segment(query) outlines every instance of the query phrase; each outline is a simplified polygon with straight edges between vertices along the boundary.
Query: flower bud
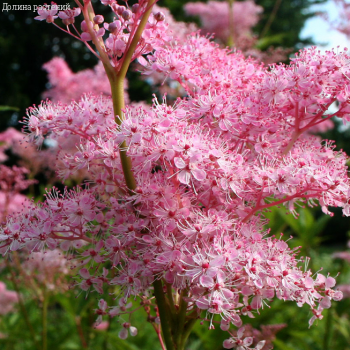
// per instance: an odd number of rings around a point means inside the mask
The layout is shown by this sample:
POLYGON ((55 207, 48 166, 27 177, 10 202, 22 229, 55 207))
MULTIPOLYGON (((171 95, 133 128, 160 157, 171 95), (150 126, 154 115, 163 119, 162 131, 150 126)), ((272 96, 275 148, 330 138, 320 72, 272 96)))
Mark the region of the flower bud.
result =
POLYGON ((139 4, 136 4, 132 5, 131 11, 134 13, 136 13, 137 12, 139 8, 139 4))
POLYGON ((90 41, 92 40, 91 35, 87 32, 85 32, 81 34, 81 37, 82 41, 90 41))
POLYGON ((111 33, 114 33, 118 28, 118 26, 116 22, 113 22, 109 24, 108 29, 111 33))
POLYGON ((129 331, 131 336, 136 336, 138 332, 137 328, 133 326, 130 326, 129 331))
POLYGON ((117 12, 117 14, 121 16, 124 11, 126 10, 125 6, 119 6, 116 12, 117 12))
POLYGON ((149 313, 150 311, 150 307, 149 306, 145 306, 144 309, 146 313, 149 313))
POLYGON ((118 4, 114 3, 111 5, 112 10, 116 13, 117 13, 119 6, 118 4))
POLYGON ((83 32, 87 32, 88 30, 87 24, 85 20, 81 22, 81 29, 83 32))
POLYGON ((165 15, 161 12, 159 12, 155 14, 154 17, 156 20, 156 21, 161 22, 159 21, 164 21, 165 17, 165 15))
POLYGON ((96 24, 102 24, 104 21, 104 17, 101 15, 97 15, 93 18, 93 22, 96 24))
POLYGON ((123 19, 127 21, 128 20, 130 19, 132 15, 130 11, 131 10, 125 10, 124 12, 123 10, 122 17, 123 19))

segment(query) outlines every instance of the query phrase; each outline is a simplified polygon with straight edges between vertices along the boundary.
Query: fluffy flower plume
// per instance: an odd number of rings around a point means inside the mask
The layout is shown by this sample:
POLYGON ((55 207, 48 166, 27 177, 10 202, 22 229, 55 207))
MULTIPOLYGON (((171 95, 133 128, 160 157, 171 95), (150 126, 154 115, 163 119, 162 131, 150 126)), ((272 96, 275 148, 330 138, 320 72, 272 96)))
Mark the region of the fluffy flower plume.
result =
POLYGON ((29 180, 25 179, 25 175, 29 172, 26 168, 21 167, 21 168, 14 166, 11 168, 4 165, 0 165, 0 219, 3 220, 5 219, 7 215, 11 215, 21 210, 25 210, 26 205, 29 204, 29 200, 23 195, 19 192, 23 191, 36 182, 36 180, 29 180))
POLYGON ((70 271, 67 260, 64 255, 64 253, 57 249, 44 252, 33 252, 21 266, 23 275, 22 277, 27 280, 35 280, 39 285, 43 285, 47 289, 51 291, 66 291, 68 288, 68 284, 65 277, 70 271))
MULTIPOLYGON (((43 98, 50 98, 50 100, 56 102, 69 103, 73 100, 78 100, 85 94, 90 93, 97 96, 101 94, 105 96, 111 96, 110 85, 108 79, 101 62, 100 62, 92 69, 88 69, 74 73, 71 70, 65 61, 61 57, 56 57, 42 66, 48 73, 48 77, 51 88, 43 93, 43 98)), ((127 89, 127 81, 125 81, 125 89, 127 89)), ((128 96, 126 94, 126 101, 129 102, 128 96)))
POLYGON ((230 6, 228 2, 210 1, 208 3, 198 2, 190 2, 185 5, 184 8, 187 14, 199 16, 201 21, 203 34, 213 34, 224 42, 226 43, 230 36, 233 36, 234 42, 242 40, 245 37, 252 35, 252 28, 256 25, 263 10, 261 6, 256 5, 253 0, 245 0, 247 1, 234 2, 232 10, 233 17, 231 26, 230 21, 230 6))
POLYGON ((4 315, 12 311, 14 307, 14 306, 18 301, 18 295, 16 292, 8 290, 6 286, 3 282, 0 281, 0 315, 4 315))
MULTIPOLYGON (((318 201, 328 212, 328 206, 341 206, 347 216, 349 186, 345 153, 334 151, 332 145, 311 136, 294 137, 324 119, 325 107, 341 96, 348 80, 336 72, 347 69, 343 64, 347 54, 316 54, 314 49, 302 52, 289 66, 279 66, 270 71, 237 54, 229 54, 202 37, 192 36, 182 48, 193 52, 197 44, 203 51, 201 67, 195 56, 176 50, 183 60, 182 65, 199 71, 194 79, 186 71, 164 65, 164 75, 171 71, 174 79, 181 76, 182 82, 192 88, 192 97, 178 102, 174 107, 155 101, 153 109, 127 108, 120 127, 116 127, 110 106, 98 98, 87 98, 67 106, 48 103, 31 110, 27 120, 28 130, 36 141, 43 140, 48 131, 54 135, 80 135, 82 143, 76 153, 59 155, 70 173, 87 167, 97 182, 88 190, 68 191, 62 196, 56 191, 49 193, 47 201, 39 207, 34 207, 23 219, 11 218, 2 233, 2 251, 16 250, 25 245, 34 251, 46 247, 68 249, 75 242, 85 242, 79 250, 82 264, 80 286, 85 290, 94 289, 101 292, 104 284, 120 285, 124 290, 126 297, 145 293, 155 278, 163 278, 175 288, 182 290, 188 288, 191 292, 187 300, 199 309, 212 314, 218 314, 238 327, 241 325, 240 315, 258 311, 275 296, 311 306, 316 318, 321 318, 322 309, 329 307, 332 299, 339 300, 342 294, 331 289, 335 283, 333 278, 319 274, 314 278, 309 270, 300 268, 296 253, 282 240, 267 236, 257 213, 273 205, 283 203, 293 212, 295 203, 305 201, 311 205, 318 201), (124 184, 118 151, 121 141, 125 141, 137 183, 142 184, 129 196, 124 184), (108 273, 89 273, 90 264, 108 262, 118 270, 117 277, 109 277, 108 273), (317 88, 310 78, 307 86, 293 76, 302 71, 304 78, 321 73, 323 79, 317 88), (218 66, 214 72, 206 70, 205 64, 210 65, 209 56, 218 63, 218 58, 233 66, 231 70, 218 66), (306 94, 297 94, 296 83, 308 90, 306 94), (305 63, 312 58, 318 60, 318 65, 305 63), (216 75, 216 84, 205 84, 216 75), (229 85, 230 75, 235 73, 235 81, 229 85), (329 82, 337 78, 338 85, 329 82)), ((171 50, 164 48, 150 57, 151 69, 158 69, 171 50)), ((346 102, 341 102, 338 115, 345 116, 346 102)))
MULTIPOLYGON (((350 185, 346 164, 348 157, 344 152, 335 150, 331 141, 324 142, 307 132, 336 115, 347 122, 349 118, 349 57, 346 52, 321 54, 314 48, 302 51, 287 65, 274 65, 268 69, 254 60, 222 49, 208 39, 193 33, 182 40, 165 40, 168 34, 165 16, 158 12, 151 16, 131 58, 139 58, 144 74, 156 73, 179 83, 188 94, 171 106, 155 99, 152 107, 128 106, 116 117, 109 97, 87 95, 78 101, 69 104, 46 102, 30 109, 24 122, 30 140, 39 145, 47 138, 80 139, 74 152, 63 148, 58 155, 60 176, 64 179, 84 169, 89 175, 89 186, 61 192, 55 189, 48 191, 45 203, 31 205, 26 214, 9 217, 0 231, 0 250, 3 255, 24 247, 34 252, 59 248, 65 251, 74 251, 79 274, 75 282, 82 290, 102 293, 106 286, 117 285, 123 295, 116 306, 110 306, 101 298, 96 310, 98 326, 105 315, 116 316, 130 312, 128 298, 139 296, 146 306, 153 287, 161 280, 172 290, 182 296, 185 317, 209 319, 211 329, 213 315, 222 315, 221 328, 231 334, 223 344, 226 349, 263 349, 264 341, 255 343, 242 326, 242 315, 253 317, 276 298, 295 301, 298 306, 308 305, 312 312, 311 325, 332 302, 342 299, 342 293, 334 289, 335 279, 328 275, 312 273, 307 267, 308 259, 297 259, 298 249, 290 249, 282 234, 278 237, 270 236, 265 229, 264 211, 275 205, 283 205, 296 216, 295 206, 302 203, 312 206, 320 203, 324 212, 330 214, 329 207, 342 207, 344 215, 350 216, 350 185), (125 153, 137 185, 126 187, 124 176, 125 153), (329 106, 337 101, 339 106, 335 113, 328 112, 329 106), (231 324, 238 328, 237 332, 230 331, 231 324)), ((110 7, 117 18, 102 28, 103 18, 96 16, 93 23, 82 24, 82 41, 92 40, 103 47, 101 42, 105 29, 110 32, 104 43, 109 61, 118 70, 125 55, 129 39, 140 20, 143 1, 130 9, 110 1, 101 1, 110 7)), ((124 323, 120 338, 136 334, 137 330, 128 323, 124 323)))
MULTIPOLYGON (((124 6, 118 4, 114 1, 102 1, 103 4, 110 7, 115 17, 113 22, 107 23, 102 15, 97 15, 91 20, 82 20, 80 27, 81 31, 77 33, 78 37, 72 34, 69 27, 74 25, 75 19, 81 12, 80 8, 58 12, 58 16, 56 16, 58 6, 53 2, 50 9, 42 8, 38 10, 39 16, 34 18, 38 20, 45 20, 49 23, 53 23, 59 17, 67 28, 66 32, 74 36, 81 41, 87 43, 92 41, 96 45, 108 56, 111 65, 116 68, 120 67, 123 61, 123 55, 128 49, 131 44, 134 35, 143 15, 148 10, 148 2, 144 0, 140 0, 138 4, 130 9, 124 6)), ((163 21, 165 16, 160 13, 152 13, 133 54, 132 60, 144 54, 150 53, 156 48, 162 45, 168 38, 165 34, 166 26, 163 21)))

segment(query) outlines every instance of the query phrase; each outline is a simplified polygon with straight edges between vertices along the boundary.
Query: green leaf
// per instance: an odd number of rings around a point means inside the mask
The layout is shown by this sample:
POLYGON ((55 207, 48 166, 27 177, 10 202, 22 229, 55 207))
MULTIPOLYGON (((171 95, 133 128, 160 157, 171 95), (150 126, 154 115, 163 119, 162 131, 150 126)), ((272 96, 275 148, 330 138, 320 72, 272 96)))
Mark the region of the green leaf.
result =
POLYGON ((7 106, 0 106, 0 112, 5 111, 19 111, 19 108, 15 107, 7 106))
POLYGON ((336 315, 334 315, 335 322, 334 326, 337 331, 343 335, 346 339, 350 341, 350 324, 349 320, 343 317, 340 317, 336 315))
POLYGON ((314 221, 315 221, 313 216, 309 209, 305 208, 299 211, 299 216, 298 220, 300 228, 306 229, 310 230, 314 223, 314 221))
POLYGON ((325 215, 323 216, 322 216, 315 222, 311 228, 310 233, 314 234, 312 235, 317 235, 321 233, 325 228, 326 225, 331 218, 330 216, 325 215))
POLYGON ((280 33, 278 34, 277 34, 265 37, 259 40, 256 45, 257 48, 263 50, 271 46, 277 46, 282 45, 287 35, 285 34, 287 33, 280 33))
POLYGON ((75 317, 76 313, 76 304, 71 302, 71 298, 67 298, 66 296, 62 295, 59 295, 55 296, 56 301, 57 300, 67 313, 74 317, 75 317))

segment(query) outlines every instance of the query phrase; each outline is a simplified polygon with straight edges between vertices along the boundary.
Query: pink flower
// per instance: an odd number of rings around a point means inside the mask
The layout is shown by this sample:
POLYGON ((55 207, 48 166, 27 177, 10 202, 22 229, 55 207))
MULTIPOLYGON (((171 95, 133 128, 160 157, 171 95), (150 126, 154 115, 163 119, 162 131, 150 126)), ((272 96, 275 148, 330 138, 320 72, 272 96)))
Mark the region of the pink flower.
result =
POLYGON ((122 330, 120 331, 118 336, 122 339, 126 339, 128 336, 128 329, 131 336, 136 336, 138 332, 136 327, 131 326, 130 323, 124 323, 123 326, 122 330))
POLYGON ((102 322, 94 327, 97 330, 103 331, 108 329, 109 325, 109 322, 107 321, 102 321, 102 322))
MULTIPOLYGON (((29 109, 24 122, 29 140, 39 145, 51 139, 60 145, 55 151, 58 174, 64 180, 73 175, 86 180, 86 187, 60 192, 54 188, 43 203, 30 203, 24 212, 8 217, 6 223, 0 227, 0 253, 6 254, 24 247, 32 251, 59 248, 73 253, 79 269, 76 285, 84 291, 103 293, 107 286, 118 285, 119 303, 109 307, 103 299, 98 302, 96 326, 106 317, 133 313, 130 298, 140 297, 147 314, 155 300, 152 296, 155 284, 166 286, 164 298, 170 298, 176 290, 176 298, 185 301, 192 315, 209 319, 211 329, 213 317, 219 314, 223 320, 221 328, 229 331, 231 323, 239 329, 236 337, 233 332, 224 343, 224 348, 251 349, 254 340, 243 333, 241 314, 252 318, 275 298, 294 301, 298 306, 308 304, 313 314, 310 324, 323 317, 321 312, 343 296, 340 290, 334 290, 335 278, 314 273, 300 266, 296 249, 289 248, 287 240, 273 236, 264 228, 267 222, 265 215, 269 208, 278 205, 297 216, 295 205, 319 203, 325 213, 330 214, 329 207, 341 207, 345 215, 349 214, 350 183, 347 166, 348 158, 344 152, 336 150, 331 141, 323 141, 307 132, 335 115, 348 121, 350 108, 348 86, 350 56, 346 53, 327 52, 323 55, 314 48, 300 51, 289 64, 267 67, 237 52, 231 52, 197 33, 171 39, 163 16, 154 15, 150 18, 130 60, 146 55, 141 61, 145 75, 171 81, 187 93, 172 104, 154 99, 152 106, 127 106, 115 116, 116 101, 106 91, 106 96, 80 95, 86 87, 77 82, 85 77, 95 92, 107 84, 101 64, 93 71, 73 74, 63 62, 52 63, 49 68, 53 81, 57 80, 55 97, 70 98, 65 85, 78 85, 71 91, 78 100, 66 104, 47 101, 29 109), (339 110, 332 114, 327 108, 338 101, 339 110), (101 77, 100 85, 93 85, 96 77, 101 77)), ((105 65, 118 72, 128 54, 127 49, 147 6, 132 7, 132 11, 111 1, 104 1, 119 19, 98 29, 102 18, 95 18, 96 31, 87 33, 88 19, 82 22, 82 40, 98 37, 100 53, 105 65), (104 30, 109 30, 109 37, 103 42, 104 30)), ((123 339, 138 332, 129 322, 121 321, 123 325, 119 335, 123 339)), ((3 191, 26 184, 19 178, 12 184, 6 175, 0 182, 3 191)), ((257 7, 251 2, 237 2, 238 6, 252 6, 256 17, 257 7)), ((227 3, 213 4, 209 6, 227 10, 227 3)), ((160 318, 149 313, 149 320, 156 325, 160 318)), ((74 14, 64 13, 65 20, 73 20, 74 14)), ((265 342, 259 342, 255 349, 261 349, 265 342)), ((229 18, 224 10, 222 19, 229 18)))
POLYGON ((7 290, 6 285, 2 282, 0 280, 0 315, 4 315, 12 311, 14 307, 14 306, 18 301, 18 296, 16 292, 7 290))
POLYGON ((188 185, 190 184, 191 176, 193 176, 196 180, 201 181, 203 181, 206 177, 206 172, 202 169, 198 168, 197 164, 198 164, 197 158, 198 157, 194 156, 186 162, 181 158, 179 157, 175 157, 174 160, 175 166, 179 169, 180 169, 177 176, 180 182, 184 184, 188 185))
POLYGON ((39 7, 38 12, 39 16, 35 17, 34 19, 42 21, 42 20, 46 20, 47 23, 53 23, 54 21, 58 16, 55 16, 58 10, 58 6, 54 3, 52 1, 51 5, 44 5, 39 7), (48 9, 44 8, 46 7, 50 8, 48 9))
POLYGON ((64 24, 69 25, 69 24, 73 24, 75 21, 75 17, 76 17, 81 14, 81 9, 79 8, 72 8, 74 9, 64 10, 66 11, 61 11, 58 13, 58 17, 62 19, 64 24))

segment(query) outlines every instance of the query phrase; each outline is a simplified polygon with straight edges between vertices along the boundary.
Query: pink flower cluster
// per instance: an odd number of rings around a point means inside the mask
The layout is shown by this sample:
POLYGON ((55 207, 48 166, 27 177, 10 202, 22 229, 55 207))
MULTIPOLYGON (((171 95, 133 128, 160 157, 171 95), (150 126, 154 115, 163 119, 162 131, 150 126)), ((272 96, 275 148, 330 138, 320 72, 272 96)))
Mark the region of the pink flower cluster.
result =
POLYGON ((23 277, 29 280, 34 280, 38 283, 45 286, 46 290, 57 291, 66 291, 68 288, 68 284, 65 278, 70 272, 68 261, 62 251, 56 249, 44 252, 40 251, 31 253, 21 266, 24 273, 23 277))
POLYGON ((12 152, 17 153, 17 148, 18 150, 20 143, 25 141, 25 136, 21 133, 15 129, 10 127, 0 134, 0 162, 5 162, 8 158, 8 157, 5 153, 7 150, 12 149, 12 152))
POLYGON ((200 17, 202 28, 201 30, 203 34, 213 34, 225 43, 232 34, 234 42, 241 41, 244 37, 248 37, 252 35, 252 27, 256 25, 263 10, 261 6, 256 5, 253 0, 248 0, 244 1, 234 1, 232 12, 233 14, 232 22, 233 28, 231 28, 230 21, 230 10, 228 1, 210 1, 206 3, 200 2, 189 2, 184 7, 186 13, 190 15, 195 15, 200 17))
MULTIPOLYGON (((332 256, 334 258, 342 259, 348 263, 350 263, 350 250, 346 250, 348 251, 343 251, 334 253, 332 256)), ((343 284, 338 286, 338 289, 343 293, 343 297, 346 298, 350 298, 350 283, 346 284, 343 284)), ((350 241, 348 241, 348 245, 347 243, 348 248, 350 248, 350 241)))
POLYGON ((0 315, 4 315, 10 312, 13 310, 14 306, 18 301, 18 295, 17 293, 13 291, 7 290, 5 283, 4 283, 0 281, 0 315))
MULTIPOLYGON (((70 69, 65 60, 59 57, 55 57, 50 61, 44 64, 43 67, 48 73, 48 77, 51 88, 43 93, 43 98, 48 98, 52 101, 56 102, 69 103, 73 100, 79 100, 84 94, 91 93, 97 96, 101 94, 105 96, 111 96, 110 85, 107 76, 103 67, 102 62, 100 62, 92 69, 88 69, 74 73, 70 69)), ((127 94, 126 96, 126 101, 129 102, 127 94)), ((127 90, 127 83, 125 83, 125 87, 127 90)))
MULTIPOLYGON (((71 10, 61 11, 56 15, 58 9, 41 9, 38 11, 40 16, 34 18, 38 20, 44 20, 57 26, 55 22, 58 16, 67 27, 66 32, 86 43, 92 41, 101 48, 108 57, 112 66, 118 69, 122 64, 124 60, 123 53, 128 51, 129 47, 134 36, 143 14, 147 10, 148 2, 145 0, 140 0, 139 3, 135 4, 130 8, 120 5, 115 1, 102 1, 103 4, 110 7, 115 17, 113 22, 107 23, 102 15, 95 15, 92 21, 88 21, 82 20, 80 33, 74 25, 75 19, 81 12, 81 8, 75 8, 71 10), (71 32, 70 25, 77 34, 77 36, 71 32), (103 39, 107 31, 109 34, 107 39, 103 39)), ((168 39, 164 34, 166 30, 166 26, 163 21, 165 16, 160 12, 151 15, 139 41, 132 55, 132 61, 141 55, 149 53, 156 48, 162 45, 168 39)), ((87 44, 93 52, 92 48, 87 44)))
MULTIPOLYGON (((273 349, 273 342, 276 338, 276 333, 288 326, 285 324, 263 325, 260 326, 260 330, 253 328, 250 324, 246 324, 244 328, 244 332, 241 338, 245 337, 245 338, 249 337, 253 338, 253 343, 254 345, 258 345, 259 341, 261 345, 263 341, 265 341, 264 345, 262 349, 263 350, 269 350, 273 349)), ((237 334, 233 334, 236 338, 238 334, 237 330, 237 334)), ((230 344, 230 342, 227 343, 230 344)))
MULTIPOLYGON (((223 346, 226 349, 230 349, 235 348, 238 350, 244 350, 253 349, 249 347, 249 346, 253 344, 253 337, 247 337, 243 338, 244 333, 245 329, 246 328, 242 327, 238 330, 236 337, 232 337, 224 341, 223 346)), ((263 341, 259 342, 254 349, 256 350, 260 350, 264 347, 265 343, 264 339, 263 341)))
MULTIPOLYGON (((125 109, 116 122, 109 97, 84 96, 81 100, 68 105, 46 102, 29 110, 25 123, 30 139, 40 145, 47 137, 80 138, 80 144, 75 151, 61 150, 58 157, 62 166, 58 173, 64 179, 83 169, 90 174, 90 185, 84 189, 66 190, 62 195, 54 188, 41 205, 32 204, 27 213, 10 217, 0 231, 0 252, 4 254, 25 247, 32 251, 50 249, 75 250, 80 270, 76 283, 82 290, 102 292, 106 285, 118 286, 124 295, 117 307, 109 306, 102 298, 96 311, 100 323, 104 315, 117 316, 128 312, 128 298, 138 296, 147 298, 154 282, 161 279, 174 290, 185 295, 185 301, 193 317, 212 320, 214 315, 222 315, 221 329, 230 332, 231 337, 224 342, 224 348, 250 349, 254 341, 249 337, 243 338, 242 315, 252 317, 275 298, 295 301, 298 306, 309 305, 313 314, 309 324, 322 317, 322 310, 331 307, 331 300, 341 300, 342 292, 334 290, 335 278, 318 273, 314 275, 307 267, 307 260, 297 259, 297 249, 290 249, 282 237, 270 237, 265 229, 264 211, 275 205, 283 205, 296 216, 295 206, 304 203, 312 206, 319 203, 326 214, 331 206, 343 208, 344 215, 350 216, 350 185, 346 163, 348 159, 345 153, 335 150, 331 141, 323 142, 306 132, 335 115, 349 122, 349 56, 346 52, 321 54, 314 48, 302 51, 287 65, 274 65, 268 69, 252 59, 221 49, 207 38, 194 34, 181 41, 172 40, 167 44, 157 35, 167 31, 163 15, 152 16, 134 57, 156 50, 140 61, 146 75, 155 72, 178 82, 189 96, 177 100, 173 106, 155 100, 151 109, 133 105, 125 109), (128 154, 137 188, 127 188, 121 163, 120 148, 128 154), (332 114, 327 110, 336 100, 339 105, 338 111, 332 114), (230 324, 240 328, 236 335, 230 331, 230 324)), ((101 1, 110 6, 118 19, 107 26, 111 33, 106 42, 109 57, 116 68, 128 48, 120 43, 137 26, 139 6, 132 11, 109 1, 101 1)), ((135 330, 127 323, 121 337, 135 330)), ((259 342, 254 349, 261 349, 265 343, 259 342)))
POLYGON ((24 210, 26 205, 29 205, 29 201, 25 196, 19 193, 26 189, 32 184, 36 183, 36 180, 29 180, 25 179, 25 175, 29 172, 26 168, 21 167, 21 168, 14 166, 10 168, 4 165, 0 165, 0 219, 3 220, 5 219, 7 215, 11 215, 22 210, 24 210))
MULTIPOLYGON (((174 108, 156 102, 152 110, 128 109, 119 129, 115 127, 111 109, 99 98, 87 98, 69 106, 44 104, 32 110, 27 120, 29 132, 39 141, 47 133, 79 134, 82 138, 80 149, 74 154, 62 156, 69 172, 87 167, 94 175, 95 185, 88 190, 67 192, 62 197, 54 190, 46 202, 22 217, 11 218, 2 233, 2 251, 15 250, 24 245, 36 251, 44 247, 68 249, 76 241, 87 241, 80 254, 83 265, 110 261, 119 271, 117 277, 108 278, 108 272, 90 274, 86 268, 81 271, 81 286, 85 291, 93 287, 100 292, 104 283, 122 285, 126 297, 146 292, 156 276, 162 277, 176 289, 191 289, 189 300, 199 309, 221 315, 238 326, 242 324, 239 316, 263 308, 264 302, 276 297, 286 300, 294 300, 300 305, 309 304, 319 319, 322 308, 329 307, 331 299, 339 300, 342 293, 333 291, 334 279, 318 274, 315 281, 309 271, 300 269, 295 254, 284 241, 267 236, 256 213, 276 204, 285 203, 292 212, 296 202, 306 200, 311 204, 318 200, 327 212, 327 206, 342 206, 347 216, 349 183, 344 154, 310 136, 296 140, 289 152, 284 152, 295 132, 322 121, 326 106, 342 95, 341 74, 337 75, 338 85, 330 83, 344 60, 345 54, 316 55, 314 50, 305 51, 289 66, 278 66, 271 72, 236 54, 227 54, 202 37, 193 36, 183 47, 190 51, 198 44, 203 53, 201 56, 185 56, 180 48, 174 53, 187 59, 181 70, 168 68, 173 77, 190 74, 186 69, 198 57, 203 60, 202 70, 190 80, 194 97, 180 101, 174 108), (129 195, 125 191, 118 150, 122 140, 126 140, 137 182, 142 185, 129 195), (219 62, 225 58, 231 69, 207 71, 204 62, 210 65, 209 57, 219 62), (321 86, 314 87, 314 80, 296 80, 292 74, 299 71, 306 76, 321 74, 323 79, 317 80, 321 86), (318 66, 303 64, 310 57, 319 59, 318 66), (225 74, 235 74, 236 79, 229 85, 225 74), (297 93, 296 84, 304 87, 309 94, 297 93), (215 73, 216 84, 206 84, 205 79, 213 79, 215 73), (91 118, 100 118, 98 122, 91 123, 91 118), (98 201, 94 196, 99 193, 103 195, 98 201), (244 81, 244 75, 249 75, 250 79, 244 81)), ((160 54, 170 54, 169 49, 155 52, 152 68, 159 69, 160 54)), ((339 116, 347 108, 344 102, 340 107, 339 116)))

